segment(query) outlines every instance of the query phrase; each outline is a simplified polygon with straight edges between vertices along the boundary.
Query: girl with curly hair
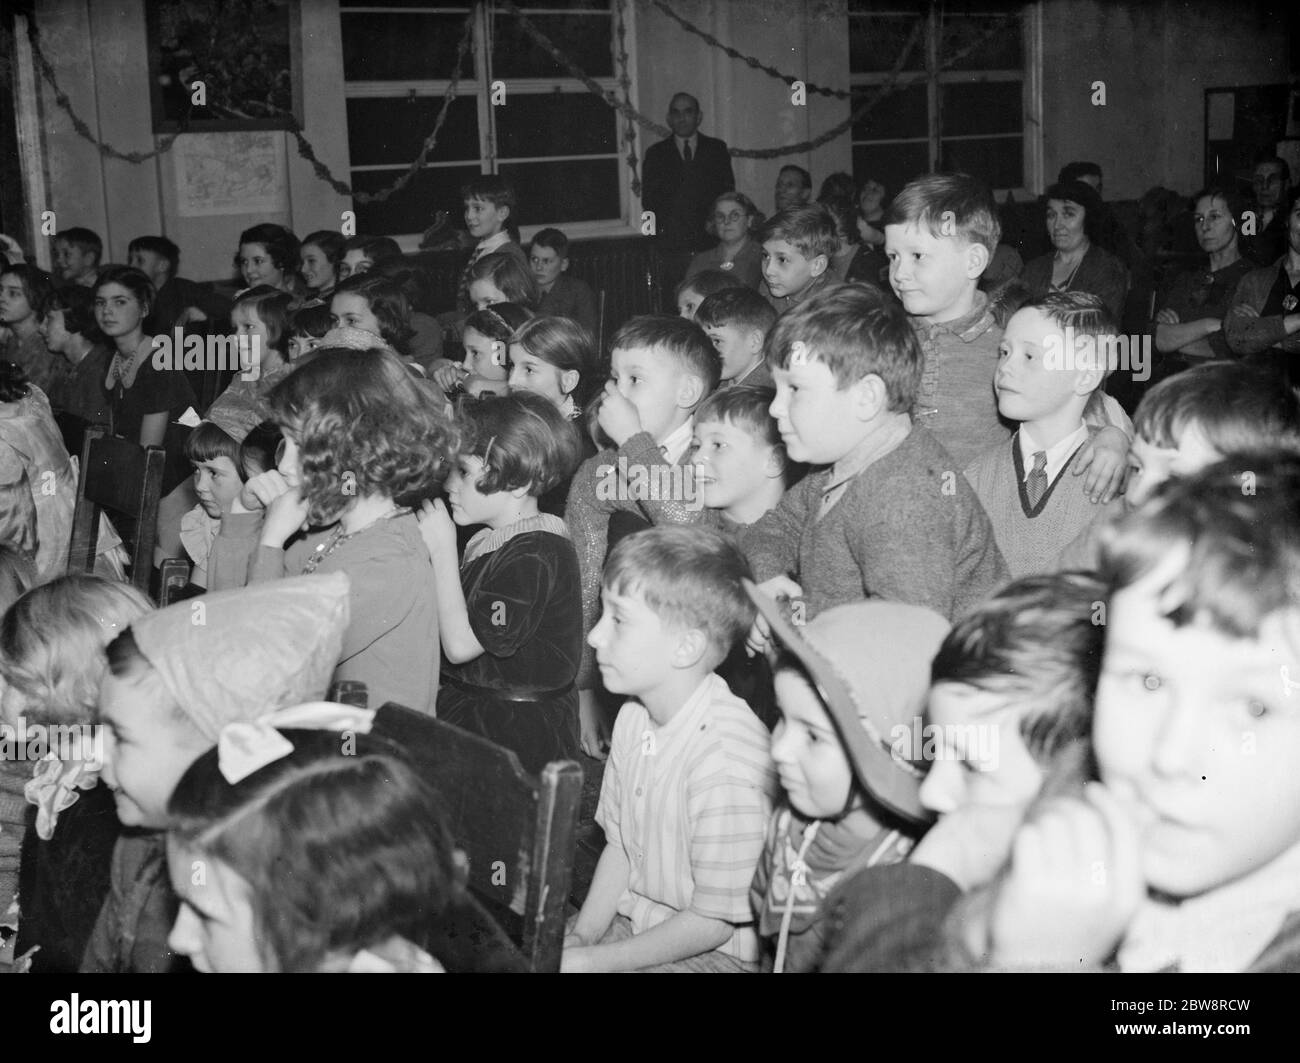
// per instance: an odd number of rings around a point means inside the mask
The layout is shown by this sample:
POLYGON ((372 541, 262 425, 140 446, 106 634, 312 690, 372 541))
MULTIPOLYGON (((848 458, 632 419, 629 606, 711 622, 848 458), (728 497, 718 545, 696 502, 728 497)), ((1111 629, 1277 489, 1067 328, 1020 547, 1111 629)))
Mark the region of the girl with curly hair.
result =
POLYGON ((284 449, 276 469, 251 478, 244 490, 241 505, 267 509, 248 574, 251 582, 317 572, 343 571, 350 577, 350 621, 334 679, 365 682, 372 706, 391 701, 432 714, 438 682, 438 622, 433 570, 412 509, 435 492, 447 472, 455 434, 412 373, 392 351, 327 348, 276 386, 269 398, 273 417, 284 433, 284 449))

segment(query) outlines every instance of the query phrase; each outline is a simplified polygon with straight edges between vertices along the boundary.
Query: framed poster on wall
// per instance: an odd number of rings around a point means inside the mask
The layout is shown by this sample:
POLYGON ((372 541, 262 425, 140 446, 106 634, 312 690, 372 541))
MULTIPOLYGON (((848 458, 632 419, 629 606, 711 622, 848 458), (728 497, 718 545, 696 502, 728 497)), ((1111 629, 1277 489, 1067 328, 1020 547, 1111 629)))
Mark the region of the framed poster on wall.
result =
POLYGON ((239 131, 284 129, 301 119, 301 29, 299 0, 154 0, 146 6, 153 125, 154 133, 239 131))
POLYGON ((1288 129, 1300 121, 1300 112, 1296 112, 1300 95, 1295 86, 1276 84, 1205 89, 1205 185, 1236 184, 1248 192, 1255 154, 1261 149, 1274 146, 1288 136, 1288 129))

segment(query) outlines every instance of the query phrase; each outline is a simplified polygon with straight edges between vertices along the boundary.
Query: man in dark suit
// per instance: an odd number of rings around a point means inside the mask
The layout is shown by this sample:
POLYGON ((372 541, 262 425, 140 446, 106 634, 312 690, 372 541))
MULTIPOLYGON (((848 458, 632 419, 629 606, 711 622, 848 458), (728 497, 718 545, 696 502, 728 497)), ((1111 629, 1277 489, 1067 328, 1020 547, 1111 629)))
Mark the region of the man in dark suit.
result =
POLYGON ((715 241, 705 232, 705 222, 714 200, 720 194, 736 186, 727 145, 722 140, 699 134, 698 129, 702 116, 699 102, 690 94, 678 93, 672 98, 667 118, 674 135, 657 143, 647 150, 644 162, 643 206, 655 214, 655 236, 661 264, 661 283, 667 289, 683 276, 692 255, 713 245, 715 241))

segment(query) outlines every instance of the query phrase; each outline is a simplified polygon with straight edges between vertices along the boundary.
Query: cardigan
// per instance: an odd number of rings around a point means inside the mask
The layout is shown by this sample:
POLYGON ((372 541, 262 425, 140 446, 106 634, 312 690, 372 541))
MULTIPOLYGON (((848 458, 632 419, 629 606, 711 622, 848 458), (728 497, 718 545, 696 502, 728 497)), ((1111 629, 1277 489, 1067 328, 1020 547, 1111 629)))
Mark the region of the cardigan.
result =
MULTIPOLYGON (((1123 513, 1123 502, 1118 498, 1105 505, 1095 504, 1088 499, 1083 487, 1086 477, 1074 473, 1086 443, 1077 448, 1056 478, 1052 481, 1036 507, 1030 507, 1025 482, 1025 470, 1017 433, 1008 445, 1004 443, 989 449, 966 469, 965 474, 989 518, 997 543, 1014 579, 1038 573, 1052 573, 1071 568, 1095 568, 1098 560, 1099 532, 1111 519, 1123 513)), ((1089 439, 1095 438, 1098 428, 1089 426, 1089 439)))
MULTIPOLYGON (((1067 286, 1067 290, 1085 292, 1098 295, 1117 323, 1121 320, 1129 285, 1129 273, 1122 260, 1093 243, 1084 255, 1067 286)), ((1020 279, 1034 297, 1039 297, 1053 290, 1052 279, 1055 252, 1050 252, 1026 263, 1020 279)))
POLYGON ((927 430, 914 425, 901 443, 850 479, 838 501, 819 520, 817 515, 831 470, 823 468, 810 473, 784 495, 780 503, 745 532, 741 544, 751 563, 757 582, 789 574, 802 586, 808 620, 830 607, 873 597, 925 606, 952 620, 959 618, 1010 579, 988 518, 953 459, 927 430))

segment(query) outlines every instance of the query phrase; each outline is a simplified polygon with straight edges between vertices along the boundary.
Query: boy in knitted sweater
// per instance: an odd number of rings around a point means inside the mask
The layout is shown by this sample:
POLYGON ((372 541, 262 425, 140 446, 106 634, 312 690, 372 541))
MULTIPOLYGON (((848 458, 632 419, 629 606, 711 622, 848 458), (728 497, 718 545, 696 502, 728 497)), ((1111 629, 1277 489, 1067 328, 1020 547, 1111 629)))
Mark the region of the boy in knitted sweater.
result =
POLYGON ((1100 387, 1107 374, 1104 353, 1118 331, 1098 297, 1083 292, 1054 292, 1026 304, 1009 320, 1000 346, 995 382, 999 413, 1020 425, 1010 442, 992 445, 967 468, 966 475, 990 519, 999 548, 1014 577, 1095 566, 1098 530, 1123 508, 1119 499, 1099 505, 1089 500, 1082 477, 1066 474, 1079 463, 1097 429, 1085 424, 1083 414, 1092 393, 1100 387))
MULTIPOLYGON (((925 606, 951 620, 988 596, 1009 578, 987 517, 949 453, 923 428, 913 425, 910 412, 921 374, 921 354, 903 310, 876 291, 840 284, 818 294, 781 317, 768 339, 767 354, 778 388, 771 408, 790 459, 819 465, 746 532, 741 542, 765 593, 803 599, 801 619, 809 619, 830 606, 875 597, 925 606)), ((766 647, 769 634, 761 616, 748 644, 754 652, 766 647)))

